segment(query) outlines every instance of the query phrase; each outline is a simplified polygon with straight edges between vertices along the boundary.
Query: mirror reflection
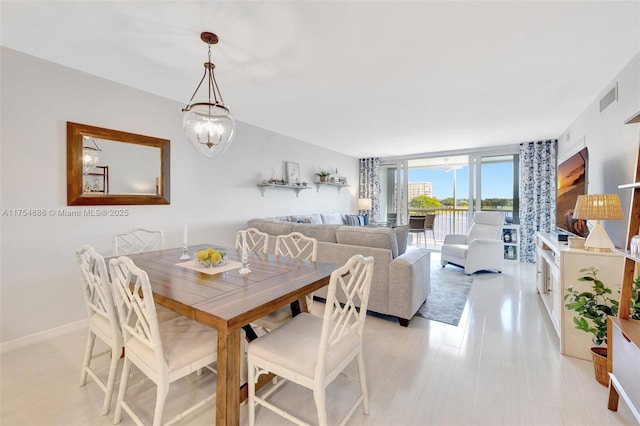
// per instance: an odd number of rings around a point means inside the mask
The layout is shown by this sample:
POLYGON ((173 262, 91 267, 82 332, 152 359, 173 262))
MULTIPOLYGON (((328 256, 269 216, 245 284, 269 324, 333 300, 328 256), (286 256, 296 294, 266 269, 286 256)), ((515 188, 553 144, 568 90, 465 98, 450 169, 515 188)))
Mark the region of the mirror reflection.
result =
POLYGON ((68 205, 161 204, 169 204, 169 140, 134 134, 75 123, 67 122, 67 191, 68 205))
POLYGON ((121 194, 139 194, 156 195, 160 193, 160 173, 161 155, 160 148, 126 143, 84 136, 83 141, 83 183, 84 193, 121 194))

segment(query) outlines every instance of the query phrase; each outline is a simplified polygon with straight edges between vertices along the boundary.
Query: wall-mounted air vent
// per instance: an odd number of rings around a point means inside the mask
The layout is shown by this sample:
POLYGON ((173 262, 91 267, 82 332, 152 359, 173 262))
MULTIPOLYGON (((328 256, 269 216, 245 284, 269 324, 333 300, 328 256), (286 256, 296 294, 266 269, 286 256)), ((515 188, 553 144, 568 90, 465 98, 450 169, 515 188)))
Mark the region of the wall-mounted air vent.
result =
POLYGON ((616 83, 611 90, 606 93, 600 101, 599 106, 600 104, 600 111, 601 113, 608 107, 613 103, 617 101, 618 97, 618 88, 617 83, 616 83))

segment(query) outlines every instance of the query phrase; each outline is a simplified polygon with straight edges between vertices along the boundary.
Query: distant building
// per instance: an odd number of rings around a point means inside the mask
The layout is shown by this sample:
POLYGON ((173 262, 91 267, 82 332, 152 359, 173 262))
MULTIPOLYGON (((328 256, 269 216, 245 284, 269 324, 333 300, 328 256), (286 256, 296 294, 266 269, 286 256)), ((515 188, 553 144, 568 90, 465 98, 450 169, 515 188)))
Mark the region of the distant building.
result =
POLYGON ((431 197, 432 195, 432 182, 409 182, 408 185, 408 199, 409 201, 416 197, 420 195, 425 195, 431 197))

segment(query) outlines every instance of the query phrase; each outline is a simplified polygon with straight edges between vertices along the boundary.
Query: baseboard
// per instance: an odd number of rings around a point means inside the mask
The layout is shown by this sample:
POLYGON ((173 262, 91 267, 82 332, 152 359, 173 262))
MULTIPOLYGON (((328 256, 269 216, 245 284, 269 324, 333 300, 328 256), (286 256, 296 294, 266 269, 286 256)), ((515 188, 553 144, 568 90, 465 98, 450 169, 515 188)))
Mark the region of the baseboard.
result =
POLYGON ((78 321, 68 324, 23 337, 5 342, 0 343, 0 354, 4 354, 16 350, 38 343, 53 339, 57 337, 88 328, 88 319, 78 321))

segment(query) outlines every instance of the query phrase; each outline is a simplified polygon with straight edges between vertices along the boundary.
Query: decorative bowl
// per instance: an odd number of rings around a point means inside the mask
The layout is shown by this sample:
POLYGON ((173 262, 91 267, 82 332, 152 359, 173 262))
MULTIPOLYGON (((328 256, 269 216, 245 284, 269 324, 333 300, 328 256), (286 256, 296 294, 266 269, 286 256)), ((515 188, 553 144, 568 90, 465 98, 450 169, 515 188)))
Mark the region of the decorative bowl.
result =
POLYGON ((208 248, 199 250, 194 253, 194 261, 198 266, 205 267, 214 267, 221 266, 227 263, 227 252, 223 249, 208 248))

